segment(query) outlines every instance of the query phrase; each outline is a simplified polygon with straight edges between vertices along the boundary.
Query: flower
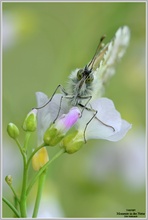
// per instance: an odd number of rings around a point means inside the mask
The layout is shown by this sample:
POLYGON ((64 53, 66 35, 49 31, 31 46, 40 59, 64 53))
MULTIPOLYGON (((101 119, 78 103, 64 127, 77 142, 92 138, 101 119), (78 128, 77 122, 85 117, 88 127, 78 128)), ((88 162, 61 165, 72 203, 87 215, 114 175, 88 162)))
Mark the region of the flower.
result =
MULTIPOLYGON (((85 143, 85 140, 96 139, 103 139, 111 141, 118 141, 122 139, 131 127, 131 124, 121 118, 120 114, 115 108, 114 103, 110 99, 106 98, 101 98, 94 100, 84 108, 80 118, 80 112, 77 107, 71 108, 68 113, 68 103, 65 97, 60 102, 62 95, 60 94, 55 94, 52 100, 44 107, 38 110, 38 131, 43 141, 43 135, 45 136, 47 130, 52 137, 52 139, 54 135, 55 139, 61 136, 58 133, 58 137, 56 132, 59 131, 62 136, 60 140, 62 140, 61 146, 65 148, 68 153, 73 153, 73 151, 76 151, 85 143), (66 132, 71 128, 73 124, 76 130, 73 132, 65 136, 66 132), (57 116, 59 110, 59 116, 55 124, 51 124, 57 116), (53 129, 57 129, 55 133, 53 133, 53 129), (50 131, 46 129, 49 127, 50 131), (73 150, 72 145, 74 146, 74 150, 73 150), (73 121, 71 125, 71 120, 73 121)), ((37 97, 38 106, 44 105, 49 99, 44 93, 38 92, 37 97)))

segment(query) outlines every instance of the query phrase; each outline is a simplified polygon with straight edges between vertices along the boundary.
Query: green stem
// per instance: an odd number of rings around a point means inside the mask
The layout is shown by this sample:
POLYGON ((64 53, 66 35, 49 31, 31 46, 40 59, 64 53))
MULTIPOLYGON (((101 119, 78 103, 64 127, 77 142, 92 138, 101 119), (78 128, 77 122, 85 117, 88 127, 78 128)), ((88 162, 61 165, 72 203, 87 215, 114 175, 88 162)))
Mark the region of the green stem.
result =
MULTIPOLYGON (((18 204, 18 197, 17 199, 14 195, 14 206, 18 211, 18 206, 19 202, 18 204)), ((15 217, 16 217, 16 216, 15 215, 15 217)))
POLYGON ((42 173, 39 178, 38 189, 36 200, 33 213, 32 217, 35 218, 36 218, 38 213, 41 197, 43 188, 46 176, 47 170, 46 168, 42 173))
POLYGON ((29 139, 31 135, 31 132, 26 132, 25 141, 24 145, 24 149, 27 150, 29 139))
POLYGON ((23 157, 24 161, 24 165, 23 176, 22 185, 22 189, 20 203, 21 217, 27 217, 26 206, 26 196, 27 198, 26 194, 27 180, 28 173, 27 164, 27 157, 25 157, 27 156, 23 157))
POLYGON ((21 144, 19 143, 18 139, 15 139, 17 146, 18 146, 21 153, 24 158, 24 152, 23 152, 21 144))
POLYGON ((13 185, 8 184, 14 195, 14 196, 18 203, 20 203, 19 199, 15 191, 12 186, 13 185))
POLYGON ((43 166, 34 177, 30 183, 27 189, 26 193, 28 194, 31 189, 33 185, 42 173, 52 162, 65 152, 65 149, 61 149, 56 155, 43 166))
POLYGON ((25 141, 24 146, 22 151, 23 153, 23 173, 22 188, 21 196, 20 201, 20 205, 21 217, 27 217, 27 207, 26 202, 27 194, 26 196, 27 182, 28 173, 27 158, 27 149, 29 140, 31 133, 32 132, 26 132, 25 141))
POLYGON ((14 213, 16 216, 16 217, 20 218, 20 215, 16 208, 5 198, 4 197, 2 198, 3 202, 5 202, 8 206, 14 213))

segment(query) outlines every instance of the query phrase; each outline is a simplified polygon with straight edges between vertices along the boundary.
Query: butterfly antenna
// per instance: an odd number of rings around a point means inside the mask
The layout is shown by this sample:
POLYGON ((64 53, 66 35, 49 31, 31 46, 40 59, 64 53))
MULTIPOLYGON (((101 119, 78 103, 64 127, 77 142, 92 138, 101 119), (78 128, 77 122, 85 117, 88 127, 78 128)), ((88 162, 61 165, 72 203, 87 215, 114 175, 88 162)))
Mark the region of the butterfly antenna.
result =
POLYGON ((97 57, 98 52, 102 49, 102 43, 103 41, 106 37, 106 35, 103 35, 100 39, 100 41, 98 45, 95 53, 92 59, 88 65, 87 67, 90 67, 91 64, 91 68, 90 69, 92 70, 93 65, 97 57))

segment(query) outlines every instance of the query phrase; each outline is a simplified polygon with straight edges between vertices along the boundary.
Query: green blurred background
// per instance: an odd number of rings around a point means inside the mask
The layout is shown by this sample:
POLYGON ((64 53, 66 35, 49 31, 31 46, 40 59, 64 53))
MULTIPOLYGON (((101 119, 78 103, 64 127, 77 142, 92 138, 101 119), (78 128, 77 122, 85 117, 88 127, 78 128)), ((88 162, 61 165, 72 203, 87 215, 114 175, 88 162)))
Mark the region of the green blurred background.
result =
MULTIPOLYGON (((22 171, 22 160, 17 148, 14 143, 8 136, 6 131, 6 127, 9 122, 15 123, 21 131, 20 141, 23 141, 24 135, 22 128, 22 124, 25 117, 32 107, 36 106, 35 91, 41 91, 51 96, 57 85, 61 84, 65 86, 68 76, 73 69, 83 67, 92 57, 98 44, 100 37, 104 34, 108 35, 105 40, 106 43, 112 39, 116 30, 123 25, 128 25, 131 31, 131 41, 126 54, 118 66, 116 74, 111 80, 109 85, 106 89, 105 96, 113 100, 116 107, 123 117, 133 125, 132 129, 121 142, 115 143, 100 140, 94 141, 89 141, 78 153, 71 155, 65 154, 51 165, 48 170, 48 175, 43 194, 39 216, 42 217, 93 217, 120 218, 115 212, 126 212, 126 209, 132 208, 139 212, 145 213, 145 115, 145 90, 146 84, 145 61, 146 3, 142 2, 117 2, 76 3, 27 2, 3 2, 2 6, 3 40, 2 76, 3 122, 3 178, 10 173, 13 177, 14 186, 20 194, 22 171)), ((29 198, 29 205, 28 212, 30 216, 34 201, 36 190, 36 185, 35 189, 31 191, 29 198)), ((3 181, 3 194, 12 202, 12 196, 10 190, 3 181)), ((3 204, 3 217, 11 217, 13 213, 3 204)), ((50 159, 58 150, 58 148, 48 149, 50 159)), ((37 135, 33 135, 31 142, 33 148, 37 135)), ((32 168, 30 171, 30 178, 33 173, 32 168)))

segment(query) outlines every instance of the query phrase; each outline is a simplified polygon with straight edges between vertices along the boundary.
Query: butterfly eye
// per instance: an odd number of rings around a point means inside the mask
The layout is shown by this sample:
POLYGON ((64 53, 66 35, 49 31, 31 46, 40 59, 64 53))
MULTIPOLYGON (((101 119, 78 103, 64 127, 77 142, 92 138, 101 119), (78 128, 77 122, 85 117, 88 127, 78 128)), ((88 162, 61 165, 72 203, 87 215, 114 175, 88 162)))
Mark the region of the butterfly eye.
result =
POLYGON ((79 69, 77 73, 77 79, 80 80, 82 79, 83 75, 83 69, 79 69))
POLYGON ((88 84, 92 82, 94 79, 93 75, 89 75, 91 76, 88 76, 85 82, 88 84))

